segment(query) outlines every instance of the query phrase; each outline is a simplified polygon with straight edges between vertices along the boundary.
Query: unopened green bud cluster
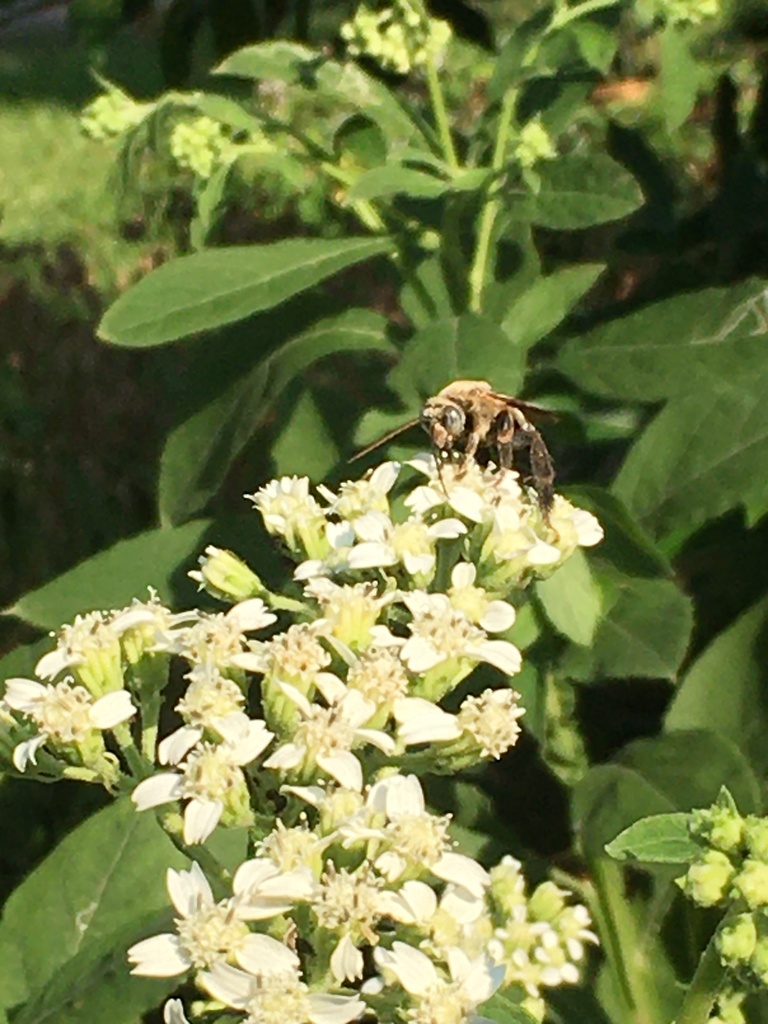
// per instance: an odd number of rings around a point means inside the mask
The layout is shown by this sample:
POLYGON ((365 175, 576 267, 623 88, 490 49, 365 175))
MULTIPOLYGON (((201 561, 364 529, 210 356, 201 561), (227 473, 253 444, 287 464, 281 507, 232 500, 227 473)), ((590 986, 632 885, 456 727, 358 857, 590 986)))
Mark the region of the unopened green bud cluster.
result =
POLYGON ((83 109, 80 118, 80 124, 83 131, 93 139, 100 141, 110 138, 116 138, 124 134, 141 122, 154 107, 154 104, 139 103, 117 87, 110 84, 105 92, 95 99, 83 109))
POLYGON ((438 59, 450 41, 451 29, 447 22, 427 17, 420 5, 409 0, 396 0, 392 6, 379 10, 373 10, 363 4, 357 10, 354 17, 342 26, 341 33, 350 54, 367 56, 377 62, 382 68, 403 74, 438 59))
POLYGON ((689 26, 697 26, 713 18, 720 16, 722 12, 722 5, 721 0, 638 0, 636 8, 638 14, 643 21, 650 22, 658 19, 666 24, 682 27, 689 26))
POLYGON ((244 141, 235 141, 224 125, 210 117, 203 115, 178 122, 172 131, 169 140, 170 153, 181 169, 189 170, 199 179, 207 179, 220 167, 229 165, 240 155, 246 152, 269 152, 275 148, 261 131, 244 141))
MULTIPOLYGON (((732 972, 736 992, 745 992, 768 985, 768 818, 740 815, 730 794, 723 790, 715 804, 709 808, 692 812, 689 826, 691 835, 701 847, 701 851, 678 882, 686 895, 699 906, 727 908, 728 912, 717 933, 716 941, 722 964, 732 972)), ((731 1001, 721 1002, 716 1019, 735 1024, 743 1018, 735 996, 731 1001)))

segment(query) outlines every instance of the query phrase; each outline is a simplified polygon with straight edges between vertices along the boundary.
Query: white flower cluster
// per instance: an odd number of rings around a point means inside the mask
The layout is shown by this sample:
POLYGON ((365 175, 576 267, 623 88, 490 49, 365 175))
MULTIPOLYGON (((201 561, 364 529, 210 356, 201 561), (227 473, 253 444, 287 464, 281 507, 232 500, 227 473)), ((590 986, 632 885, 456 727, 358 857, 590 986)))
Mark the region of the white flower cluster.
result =
MULTIPOLYGON (((83 615, 58 632, 56 648, 39 660, 36 679, 7 682, 2 727, 15 743, 16 770, 97 780, 113 791, 130 788, 138 811, 164 806, 163 827, 195 859, 190 871, 168 872, 168 890, 177 915, 174 931, 137 942, 128 952, 135 974, 162 977, 190 975, 218 1011, 225 1005, 247 1024, 345 1024, 365 1013, 426 1023, 465 1024, 500 986, 541 1019, 546 988, 577 981, 585 942, 594 941, 586 908, 567 904, 567 893, 546 882, 528 897, 518 863, 508 858, 490 872, 452 847, 448 819, 428 812, 416 772, 453 772, 505 754, 520 733, 518 695, 509 685, 473 690, 457 701, 455 690, 482 663, 509 677, 520 670, 522 657, 506 634, 517 616, 510 598, 531 579, 550 573, 580 545, 596 544, 603 533, 594 517, 557 496, 547 516, 514 472, 436 462, 426 455, 410 462, 410 490, 396 494, 403 467, 387 462, 363 478, 311 495, 307 479, 274 480, 252 496, 269 532, 280 538, 297 564, 292 594, 275 594, 234 554, 211 546, 192 575, 203 588, 234 603, 228 612, 173 613, 154 596, 117 611, 83 615), (249 828, 253 854, 229 877, 202 845, 218 826, 249 828), (175 704, 176 728, 159 738, 160 713, 171 664, 183 666, 185 689, 175 704)), ((171 1024, 186 1021, 180 1002, 170 1001, 164 1017, 171 1024)))
POLYGON ((364 4, 359 6, 353 18, 342 26, 341 34, 351 55, 364 55, 376 61, 382 68, 404 74, 424 65, 431 60, 439 60, 448 45, 452 34, 450 24, 440 19, 429 18, 424 12, 420 5, 410 0, 394 0, 393 6, 373 11, 364 4))

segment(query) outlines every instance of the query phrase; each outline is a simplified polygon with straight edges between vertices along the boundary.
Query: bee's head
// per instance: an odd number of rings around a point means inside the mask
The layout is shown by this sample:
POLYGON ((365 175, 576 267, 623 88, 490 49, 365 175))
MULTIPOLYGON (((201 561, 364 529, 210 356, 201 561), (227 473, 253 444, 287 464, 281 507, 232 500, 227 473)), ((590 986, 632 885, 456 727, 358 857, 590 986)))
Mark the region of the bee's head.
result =
POLYGON ((464 410, 457 404, 447 399, 438 397, 430 399, 426 402, 421 412, 420 421, 422 426, 430 436, 432 442, 439 450, 450 450, 458 439, 464 434, 466 425, 466 416, 464 410))

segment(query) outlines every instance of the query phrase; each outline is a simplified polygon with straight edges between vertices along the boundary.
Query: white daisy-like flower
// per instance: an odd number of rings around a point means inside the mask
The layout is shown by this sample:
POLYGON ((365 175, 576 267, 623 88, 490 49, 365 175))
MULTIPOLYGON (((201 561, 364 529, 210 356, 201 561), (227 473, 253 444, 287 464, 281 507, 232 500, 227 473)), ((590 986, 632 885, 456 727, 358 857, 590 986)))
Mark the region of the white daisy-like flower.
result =
POLYGON ((521 575, 528 567, 547 566, 555 565, 563 558, 563 552, 559 547, 538 536, 516 508, 506 505, 500 505, 493 513, 491 520, 491 531, 483 546, 482 557, 484 561, 491 556, 495 561, 513 563, 521 575))
POLYGON ((401 467, 399 462, 389 461, 381 464, 370 471, 361 479, 342 482, 337 495, 322 484, 317 487, 318 491, 328 502, 327 512, 335 514, 341 519, 350 522, 360 515, 372 510, 388 513, 389 505, 387 496, 397 480, 401 467))
POLYGON ((400 658, 397 647, 375 646, 366 650, 352 662, 347 673, 346 683, 349 688, 359 690, 365 698, 377 708, 376 720, 381 724, 385 723, 389 716, 389 710, 395 701, 407 695, 409 684, 409 678, 400 658))
POLYGON ((265 527, 270 534, 282 536, 291 551, 305 550, 309 557, 322 557, 326 552, 323 542, 326 522, 324 511, 316 500, 309 492, 309 478, 285 477, 270 482, 251 495, 245 495, 261 513, 265 527))
MULTIPOLYGON (((283 873, 289 874, 295 871, 309 870, 314 878, 320 875, 322 868, 324 850, 334 841, 335 836, 323 836, 308 828, 305 823, 288 828, 278 819, 272 832, 256 844, 256 854, 270 861, 283 873)), ((318 787, 294 787, 286 786, 281 789, 286 792, 292 792, 301 797, 301 792, 310 791, 325 792, 318 787)))
POLYGON ((123 681, 120 634, 110 621, 108 613, 95 611, 87 614, 76 616, 72 624, 62 626, 58 635, 56 648, 42 657, 36 665, 35 674, 43 679, 53 679, 65 670, 70 670, 78 682, 87 688, 94 696, 98 697, 109 691, 122 689, 123 681))
POLYGON ((233 892, 237 898, 238 916, 244 920, 264 920, 290 911, 294 903, 309 900, 316 896, 317 884, 309 867, 304 864, 285 870, 268 857, 255 857, 242 863, 236 872, 233 881, 233 892))
MULTIPOLYGON (((393 775, 377 782, 370 790, 365 804, 374 815, 384 815, 386 822, 383 827, 372 828, 369 834, 381 838, 385 849, 376 859, 375 866, 388 881, 395 881, 408 870, 426 870, 441 879, 466 889, 475 896, 482 896, 491 881, 488 872, 472 858, 453 852, 448 835, 449 818, 434 816, 427 811, 421 786, 416 776, 393 775)), ((360 833, 355 828, 348 832, 342 824, 339 831, 346 839, 357 839, 360 833)))
POLYGON ((164 739, 158 746, 158 760, 160 764, 178 764, 189 750, 202 739, 206 731, 216 733, 220 739, 235 740, 249 730, 249 718, 243 710, 245 696, 238 685, 221 674, 218 668, 209 664, 193 666, 187 677, 190 681, 184 695, 174 708, 186 723, 164 739))
POLYGON ((363 956, 358 946, 362 944, 374 947, 378 942, 377 925, 388 905, 382 900, 384 881, 373 873, 367 863, 353 873, 344 869, 337 870, 329 861, 320 883, 319 890, 312 904, 312 911, 320 927, 337 934, 338 940, 330 959, 331 971, 338 982, 355 981, 363 976, 363 956))
POLYGON ((303 691, 308 691, 312 686, 318 674, 330 664, 331 656, 319 639, 321 629, 317 622, 292 624, 285 632, 276 635, 266 642, 250 642, 248 651, 237 656, 234 661, 237 667, 288 683, 303 691))
POLYGON ((300 563, 294 572, 293 576, 296 581, 304 581, 319 577, 327 576, 345 572, 349 569, 348 558, 350 552, 356 541, 356 536, 352 525, 346 521, 326 523, 324 536, 326 551, 322 557, 311 558, 300 563))
POLYGON ((401 657, 410 670, 417 673, 423 673, 451 659, 490 663, 509 676, 520 671, 522 660, 519 650, 510 642, 499 640, 489 640, 485 632, 471 622, 463 612, 455 608, 446 594, 428 594, 419 590, 403 594, 402 599, 414 616, 409 626, 411 635, 401 649, 401 657))
POLYGON ((132 794, 132 799, 139 811, 180 800, 187 801, 184 813, 184 840, 187 844, 202 843, 213 831, 225 813, 235 823, 245 824, 251 821, 250 801, 242 768, 257 758, 271 741, 273 735, 262 720, 249 720, 248 732, 234 740, 215 744, 204 742, 198 744, 187 753, 178 771, 158 773, 140 782, 132 794))
POLYGON ((198 981, 208 994, 228 1006, 245 1013, 244 1024, 348 1024, 362 1015, 366 1009, 365 1003, 356 996, 345 996, 311 992, 300 979, 297 964, 282 970, 276 970, 271 962, 266 962, 260 971, 249 974, 223 963, 216 964, 210 971, 200 973, 198 981))
POLYGON ((301 717, 290 742, 283 744, 264 762, 266 767, 309 778, 319 769, 345 787, 360 791, 363 782, 362 768, 358 759, 352 752, 352 747, 368 742, 389 755, 394 749, 394 740, 379 730, 365 728, 363 724, 369 721, 376 709, 359 691, 347 689, 342 682, 326 673, 318 683, 330 706, 326 707, 311 703, 304 695, 288 684, 280 684, 283 692, 296 705, 301 717), (331 679, 335 679, 335 685, 329 686, 331 679))
POLYGON ((134 944, 127 954, 134 975, 153 977, 174 977, 232 960, 247 970, 266 969, 269 964, 277 970, 299 965, 297 955, 272 937, 251 932, 240 913, 240 903, 237 896, 216 902, 207 879, 197 863, 193 862, 190 871, 167 870, 167 886, 170 899, 179 916, 175 920, 176 932, 157 935, 134 944))
POLYGON ((177 630, 187 627, 199 618, 199 611, 194 609, 178 613, 174 613, 160 601, 158 594, 150 587, 148 601, 140 601, 136 598, 126 607, 111 614, 110 625, 119 635, 124 656, 129 663, 136 664, 147 653, 156 653, 167 648, 168 640, 177 630))
POLYGON ((518 720, 525 713, 525 709, 519 706, 520 694, 513 689, 487 689, 478 696, 469 696, 463 701, 457 717, 459 726, 474 739, 480 749, 481 756, 498 759, 509 749, 516 744, 521 731, 518 720))
POLYGON ((462 949, 448 948, 445 957, 450 974, 450 981, 439 973, 433 961, 425 953, 397 940, 389 951, 378 947, 374 952, 374 958, 385 979, 393 978, 412 996, 414 1005, 408 1016, 417 1024, 439 1021, 443 1024, 464 1024, 471 1019, 476 1008, 488 1000, 499 987, 504 979, 504 968, 494 963, 486 954, 471 960, 462 949))
POLYGON ((187 628, 176 631, 169 635, 163 648, 169 652, 182 656, 193 664, 212 665, 223 671, 233 667, 239 667, 238 660, 247 649, 248 641, 245 634, 268 627, 276 621, 276 617, 260 598, 253 598, 235 605, 226 614, 218 613, 214 614, 200 613, 198 620, 187 628))
POLYGON ((424 453, 414 457, 408 464, 429 477, 429 483, 415 488, 405 499, 405 503, 415 514, 424 516, 432 510, 446 505, 462 517, 476 523, 486 522, 495 508, 504 503, 520 507, 524 494, 518 482, 518 474, 511 470, 500 470, 492 465, 481 467, 473 460, 467 460, 463 463, 447 460, 440 462, 439 471, 434 455, 424 453))
POLYGON ((420 517, 414 515, 402 523, 395 523, 383 512, 371 511, 354 520, 353 527, 360 542, 353 548, 348 557, 348 565, 354 570, 373 568, 382 568, 402 564, 410 575, 427 576, 433 572, 436 560, 436 543, 442 539, 454 539, 466 533, 466 527, 460 520, 453 518, 443 519, 429 525, 420 517))
POLYGON ((368 582, 351 585, 339 585, 324 577, 317 577, 309 581, 305 589, 305 595, 316 601, 321 606, 322 616, 316 623, 318 629, 328 633, 348 646, 357 647, 365 646, 370 640, 370 632, 385 607, 399 598, 396 590, 388 590, 379 596, 377 584, 368 582))
POLYGON ((451 572, 451 586, 448 591, 448 596, 452 605, 465 613, 468 619, 490 633, 507 631, 514 623, 516 614, 513 606, 504 601, 492 599, 484 588, 475 585, 477 570, 474 564, 467 562, 459 562, 451 572))
POLYGON ((75 684, 71 678, 54 685, 46 685, 34 680, 14 678, 7 680, 4 700, 7 707, 28 717, 38 729, 37 734, 17 745, 13 753, 13 763, 18 770, 23 772, 29 763, 35 764, 36 752, 47 743, 55 748, 87 745, 95 733, 110 729, 130 719, 137 712, 126 690, 113 691, 96 700, 86 688, 75 684))
POLYGON ((558 544, 566 550, 570 550, 577 546, 588 547, 596 545, 603 539, 604 533, 601 525, 594 515, 586 510, 574 507, 568 500, 557 494, 554 501, 550 516, 550 521, 552 528, 558 536, 558 544))

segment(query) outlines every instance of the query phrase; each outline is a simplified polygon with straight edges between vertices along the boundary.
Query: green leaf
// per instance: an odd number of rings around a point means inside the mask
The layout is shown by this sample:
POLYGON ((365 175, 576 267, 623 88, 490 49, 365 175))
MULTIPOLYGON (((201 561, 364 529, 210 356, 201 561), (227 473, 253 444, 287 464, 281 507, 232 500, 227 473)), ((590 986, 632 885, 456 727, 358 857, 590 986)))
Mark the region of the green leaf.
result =
POLYGON ((676 26, 668 25, 659 36, 661 56, 661 72, 659 78, 659 89, 655 104, 663 117, 667 131, 672 134, 686 121, 696 101, 702 78, 701 68, 692 54, 684 33, 676 26))
POLYGON ((419 170, 399 164, 391 164, 386 166, 373 168, 360 175, 348 191, 348 202, 385 198, 395 195, 404 195, 420 199, 430 199, 438 197, 450 189, 451 183, 419 170))
POLYGON ((648 427, 630 451, 614 483, 615 492, 649 528, 662 537, 675 531, 678 544, 708 519, 716 518, 736 506, 744 506, 750 522, 756 522, 768 509, 768 489, 764 486, 768 465, 768 405, 764 399, 768 382, 768 367, 762 354, 760 363, 738 363, 722 377, 696 372, 692 365, 685 379, 691 394, 670 402, 648 427))
POLYGON ((587 64, 604 75, 608 72, 617 50, 618 35, 596 21, 581 17, 568 27, 575 37, 582 56, 587 64))
POLYGON ((536 169, 541 182, 539 191, 535 194, 510 194, 508 200, 512 216, 518 219, 529 220, 538 225, 561 230, 576 230, 625 217, 642 205, 642 195, 636 180, 620 165, 602 152, 589 155, 571 154, 539 164, 536 169))
MULTIPOLYGON (((315 93, 335 108, 348 108, 367 115, 378 123, 391 143, 403 146, 410 140, 422 141, 421 132, 390 89, 353 62, 338 63, 302 45, 281 40, 274 40, 245 47, 229 56, 215 69, 214 74, 227 75, 255 80, 276 79, 290 85, 300 86, 309 93, 315 93)), ((318 118, 317 129, 323 126, 318 118)))
POLYGON ((269 244, 214 249, 179 258, 161 266, 120 297, 106 313, 99 328, 100 338, 122 346, 145 347, 162 344, 196 332, 213 329, 277 305, 345 268, 389 251, 392 247, 387 239, 290 239, 269 244))
POLYGON ((758 813, 762 806, 762 781, 755 773, 738 744, 710 729, 693 729, 669 732, 630 743, 617 755, 617 761, 636 770, 670 800, 676 810, 686 810, 711 804, 717 797, 723 784, 729 788, 744 813, 758 813), (696 765, 696 771, 691 772, 691 765, 696 765))
POLYGON ((497 991, 489 1000, 482 1005, 482 1017, 490 1020, 497 1024, 536 1024, 536 1019, 532 1016, 508 995, 502 991, 497 991))
POLYGON ((688 669, 666 714, 665 730, 670 731, 699 728, 712 730, 729 739, 741 749, 756 771, 763 774, 768 770, 768 747, 764 739, 768 733, 768 690, 766 686, 766 663, 765 652, 768 647, 768 599, 763 599, 738 618, 734 623, 716 637, 688 669))
POLYGON ((145 600, 149 584, 156 589, 161 600, 168 601, 172 594, 172 581, 181 564, 191 565, 200 551, 204 535, 210 524, 210 520, 198 520, 177 528, 150 530, 118 543, 81 563, 48 583, 24 595, 4 611, 42 629, 53 629, 73 619, 75 615, 97 608, 119 608, 129 603, 135 597, 145 600))
POLYGON ((322 481, 338 461, 339 453, 333 438, 309 390, 305 390, 294 406, 290 418, 272 447, 276 475, 291 474, 306 476, 316 482, 322 481))
POLYGON ((218 392, 194 411, 170 433, 161 459, 160 482, 160 512, 162 522, 180 522, 200 510, 220 487, 230 466, 250 438, 270 414, 286 386, 318 360, 335 353, 394 352, 394 348, 385 336, 386 320, 371 311, 351 308, 340 315, 321 319, 226 385, 215 384, 218 392))
POLYGON ((513 307, 502 322, 502 328, 513 343, 524 350, 545 337, 563 321, 582 297, 588 292, 605 268, 605 264, 585 264, 564 269, 538 279, 515 300, 513 307))
POLYGON ((371 168, 385 163, 387 158, 387 148, 386 139, 378 125, 372 119, 360 114, 353 114, 340 125, 334 137, 334 150, 337 160, 342 160, 361 168, 371 168))
POLYGON ((627 678, 657 678, 674 680, 688 645, 693 622, 691 602, 671 581, 660 579, 647 579, 618 576, 600 569, 595 558, 593 570, 605 588, 607 609, 597 628, 592 646, 588 650, 572 648, 566 655, 561 668, 570 678, 584 681, 627 678), (613 603, 609 604, 608 594, 614 589, 613 603))
POLYGON ((690 394, 693 370, 704 368, 711 374, 711 382, 730 378, 738 367, 749 367, 749 372, 763 366, 765 347, 765 318, 761 313, 765 284, 751 280, 729 288, 708 289, 663 300, 611 320, 580 336, 568 339, 556 361, 556 366, 586 391, 614 399, 654 402, 678 394, 690 394))
POLYGON ((389 376, 388 382, 410 408, 415 408, 423 398, 434 394, 453 379, 490 379, 500 391, 515 394, 520 388, 524 372, 525 353, 514 347, 500 327, 488 319, 474 314, 467 313, 460 316, 441 319, 422 328, 407 342, 399 363, 389 376))
POLYGON ((586 557, 581 549, 577 549, 551 577, 536 584, 536 594, 548 619, 561 634, 577 644, 584 645, 591 644, 600 619, 602 606, 600 593, 592 577, 586 557))
POLYGON ((689 833, 688 826, 690 815, 681 812, 656 815, 640 820, 622 832, 606 846, 606 853, 615 859, 651 863, 686 864, 700 851, 700 846, 694 842, 689 833))
MULTIPOLYGON (((128 939, 136 939, 143 922, 169 907, 164 877, 167 868, 187 865, 160 828, 153 814, 139 814, 126 797, 93 816, 69 835, 8 898, 0 925, 0 946, 12 944, 21 963, 27 994, 34 1000, 35 1014, 27 1012, 14 1018, 25 1022, 44 1019, 67 1020, 64 1010, 82 994, 81 985, 84 961, 91 966, 108 958, 120 963, 123 982, 129 978, 124 959, 128 939)), ((164 987, 152 984, 139 985, 135 991, 122 985, 135 1020, 162 996, 164 987)), ((115 1020, 131 1020, 124 1010, 115 1020)))

